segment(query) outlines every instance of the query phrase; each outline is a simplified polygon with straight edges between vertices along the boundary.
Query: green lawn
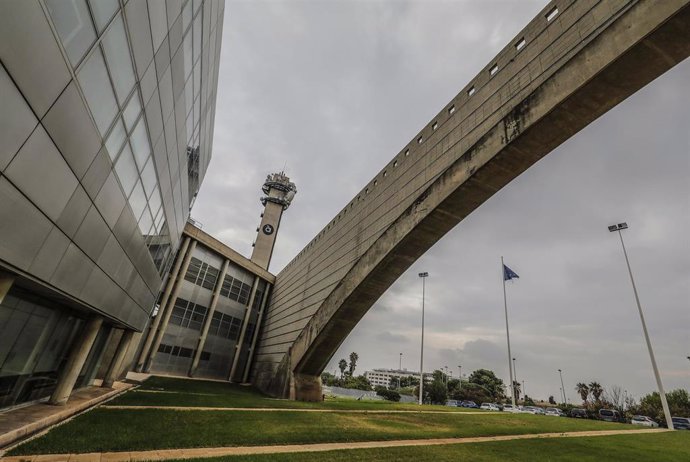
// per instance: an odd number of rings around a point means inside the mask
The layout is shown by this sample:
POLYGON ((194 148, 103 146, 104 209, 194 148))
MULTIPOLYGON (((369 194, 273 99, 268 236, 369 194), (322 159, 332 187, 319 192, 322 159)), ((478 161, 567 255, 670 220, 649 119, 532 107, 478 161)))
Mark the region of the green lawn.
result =
POLYGON ((310 413, 291 411, 266 412, 246 411, 180 411, 160 409, 123 410, 99 408, 80 416, 65 424, 55 428, 45 435, 22 445, 12 451, 11 455, 165 449, 169 448, 239 446, 431 438, 482 436, 587 430, 634 429, 629 425, 520 414, 489 413, 480 415, 457 413, 424 414, 414 413, 399 414, 343 413, 310 413))
MULTIPOLYGON (((302 402, 270 398, 251 387, 219 382, 180 379, 164 377, 151 377, 137 390, 131 391, 108 403, 111 405, 152 406, 219 407, 266 408, 315 408, 349 410, 421 410, 417 404, 403 404, 384 401, 358 401, 354 399, 337 398, 315 403, 302 402), (147 391, 162 391, 165 393, 151 393, 147 391)), ((422 410, 429 410, 449 412, 464 412, 472 409, 443 406, 424 406, 422 410)))
POLYGON ((471 462, 543 461, 565 462, 569 461, 584 462, 617 461, 621 462, 642 461, 687 462, 690 458, 690 432, 676 431, 671 433, 593 437, 523 440, 466 444, 375 449, 344 450, 313 453, 275 454, 251 456, 239 456, 194 460, 214 462, 373 462, 395 461, 400 462, 455 462, 459 460, 471 462))

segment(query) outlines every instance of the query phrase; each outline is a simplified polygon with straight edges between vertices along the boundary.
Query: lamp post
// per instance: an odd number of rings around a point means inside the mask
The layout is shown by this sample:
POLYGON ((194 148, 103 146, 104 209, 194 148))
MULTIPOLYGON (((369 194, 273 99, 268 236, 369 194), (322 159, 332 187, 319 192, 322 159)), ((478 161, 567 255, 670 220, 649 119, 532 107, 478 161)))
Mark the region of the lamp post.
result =
MULTIPOLYGON (((518 383, 519 383, 519 381, 517 377, 516 366, 516 359, 514 356, 512 359, 513 363, 513 367, 514 381, 518 383)), ((525 395, 524 388, 523 386, 522 394, 525 395)), ((515 384, 512 385, 515 386, 515 384)))
POLYGON ((399 363, 398 384, 398 388, 401 388, 401 374, 400 376, 402 369, 402 360, 403 352, 399 353, 399 363))
POLYGON ((458 365, 459 371, 459 384, 458 389, 461 390, 462 388, 462 377, 461 370, 462 366, 460 365, 458 365))
POLYGON ((561 388, 563 397, 563 401, 564 405, 567 405, 566 395, 565 390, 564 383, 563 385, 562 370, 560 369, 558 369, 559 374, 561 383, 561 388))
POLYGON ((618 232, 631 282, 646 342, 656 381, 668 429, 674 429, 673 423, 662 382, 658 369, 646 325, 638 294, 631 269, 627 253, 624 243, 621 230, 629 228, 626 222, 613 225, 607 227, 610 232, 618 232))
POLYGON ((429 276, 428 272, 422 272, 417 275, 422 279, 423 284, 422 303, 422 312, 421 335, 421 343, 420 366, 420 377, 419 400, 419 405, 423 405, 423 387, 424 383, 423 360, 424 338, 424 321, 425 299, 425 279, 429 276))

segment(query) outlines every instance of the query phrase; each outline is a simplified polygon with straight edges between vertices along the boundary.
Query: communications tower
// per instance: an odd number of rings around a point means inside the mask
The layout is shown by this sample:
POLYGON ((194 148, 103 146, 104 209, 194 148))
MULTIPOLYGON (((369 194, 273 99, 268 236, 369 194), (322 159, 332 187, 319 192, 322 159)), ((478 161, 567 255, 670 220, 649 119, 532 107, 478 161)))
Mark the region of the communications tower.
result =
POLYGON ((260 225, 257 229, 257 236, 252 253, 251 260, 262 268, 268 270, 274 247, 277 233, 283 212, 289 207, 297 191, 295 184, 291 182, 288 176, 283 172, 269 174, 262 188, 265 195, 261 198, 261 202, 265 207, 260 225))

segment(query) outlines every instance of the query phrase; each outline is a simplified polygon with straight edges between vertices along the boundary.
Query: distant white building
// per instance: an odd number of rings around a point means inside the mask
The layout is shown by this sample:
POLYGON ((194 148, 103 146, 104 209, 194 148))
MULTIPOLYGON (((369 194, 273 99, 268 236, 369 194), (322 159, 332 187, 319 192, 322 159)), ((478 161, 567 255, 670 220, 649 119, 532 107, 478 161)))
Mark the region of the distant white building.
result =
MULTIPOLYGON (((419 378, 419 372, 409 371, 406 369, 399 370, 391 369, 374 369, 364 373, 365 378, 371 383, 372 387, 381 386, 389 388, 391 378, 395 378, 395 380, 406 377, 410 377, 419 378)), ((430 373, 424 373, 425 383, 431 381, 434 376, 430 373)))

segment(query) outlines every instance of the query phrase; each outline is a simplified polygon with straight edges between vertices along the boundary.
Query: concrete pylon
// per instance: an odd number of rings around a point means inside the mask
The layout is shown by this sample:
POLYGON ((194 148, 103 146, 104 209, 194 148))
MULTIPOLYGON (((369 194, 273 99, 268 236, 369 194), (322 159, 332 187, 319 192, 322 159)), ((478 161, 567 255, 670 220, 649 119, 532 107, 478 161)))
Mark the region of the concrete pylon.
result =
POLYGON ((186 235, 180 248, 178 257, 168 278, 161 302, 159 306, 159 312, 153 321, 138 358, 135 369, 138 373, 143 371, 151 346, 157 334, 161 320, 164 316, 168 301, 184 258, 190 243, 190 238, 186 235))
POLYGON ((58 405, 62 405, 66 404, 73 389, 80 372, 90 352, 103 321, 103 317, 95 316, 88 320, 81 333, 79 338, 77 338, 68 359, 67 363, 60 374, 57 385, 49 401, 49 404, 58 405))
POLYGON ((197 243, 196 241, 191 241, 183 262, 177 274, 170 274, 174 282, 174 288, 163 312, 161 321, 157 331, 154 334, 153 341, 151 345, 148 358, 144 363, 143 372, 148 372, 152 365, 170 319, 173 308, 182 286, 182 282, 187 271, 197 243))
POLYGON ((124 330, 117 347, 115 353, 112 358, 110 364, 103 380, 102 387, 112 388, 113 384, 117 379, 122 367, 123 360, 128 349, 134 333, 132 330, 124 330))
POLYGON ((14 282, 15 278, 7 273, 0 272, 0 304, 2 302, 12 286, 14 282))
POLYGON ((223 264, 213 292, 211 303, 208 309, 207 314, 202 329, 198 342, 197 348, 188 374, 190 377, 194 377, 199 364, 210 326, 220 295, 220 291, 223 285, 224 280, 227 273, 227 269, 229 265, 229 260, 226 259, 223 264))
POLYGON ((241 353, 242 347, 244 344, 246 332, 254 302, 259 282, 259 277, 255 276, 249 300, 245 310, 245 314, 243 320, 240 335, 235 345, 235 352, 233 356, 233 360, 228 378, 228 381, 233 382, 241 353))

